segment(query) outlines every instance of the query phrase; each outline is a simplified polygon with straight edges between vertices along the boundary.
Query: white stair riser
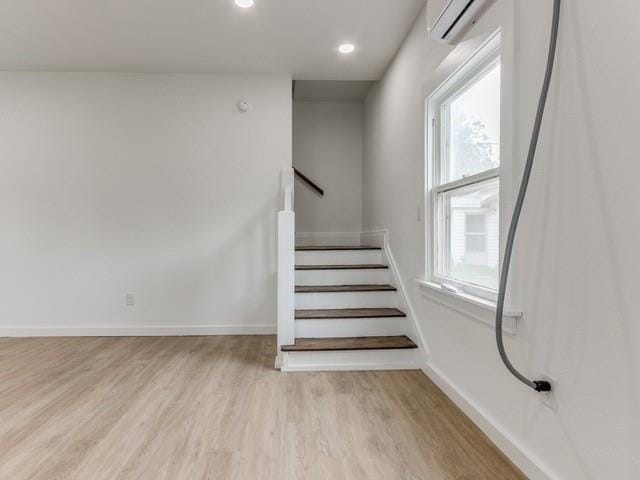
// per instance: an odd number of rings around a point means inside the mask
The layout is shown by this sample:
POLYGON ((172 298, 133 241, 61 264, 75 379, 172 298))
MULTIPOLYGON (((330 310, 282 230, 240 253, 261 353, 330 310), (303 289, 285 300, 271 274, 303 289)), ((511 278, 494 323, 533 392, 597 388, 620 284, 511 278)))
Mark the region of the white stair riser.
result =
POLYGON ((342 265, 365 264, 378 264, 382 263, 382 252, 379 250, 363 250, 355 251, 350 250, 346 251, 296 251, 296 265, 342 265))
POLYGON ((295 272, 296 285, 328 285, 383 284, 389 284, 389 269, 368 269, 366 270, 314 270, 308 271, 299 270, 295 272))
POLYGON ((327 371, 350 370, 382 370, 405 369, 417 369, 419 364, 417 349, 398 349, 394 350, 371 350, 349 351, 313 352, 284 352, 282 371, 327 371))
POLYGON ((295 323, 295 334, 296 338, 322 338, 345 337, 378 336, 395 336, 407 334, 406 319, 401 317, 393 317, 391 318, 336 319, 323 320, 313 319, 298 319, 295 323))
POLYGON ((338 292, 334 293, 295 293, 295 303, 296 309, 317 309, 340 308, 377 308, 398 307, 399 303, 396 292, 338 292))

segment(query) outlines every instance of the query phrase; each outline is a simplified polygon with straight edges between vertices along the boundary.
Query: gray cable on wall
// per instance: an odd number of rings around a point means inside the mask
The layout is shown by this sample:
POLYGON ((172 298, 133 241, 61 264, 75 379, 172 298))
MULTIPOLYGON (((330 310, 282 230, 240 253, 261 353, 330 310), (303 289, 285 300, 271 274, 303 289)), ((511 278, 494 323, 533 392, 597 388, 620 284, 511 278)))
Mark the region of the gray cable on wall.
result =
POLYGON ((545 75, 539 101, 527 158, 508 233, 500 279, 496 312, 496 341, 500 356, 507 369, 521 382, 539 392, 547 392, 551 390, 551 386, 549 382, 541 380, 530 380, 518 371, 508 358, 504 345, 502 328, 504 304, 509 270, 516 233, 526 194, 531 174, 544 112, 552 75, 557 46, 561 0, 554 0, 553 15, 548 55, 545 75))

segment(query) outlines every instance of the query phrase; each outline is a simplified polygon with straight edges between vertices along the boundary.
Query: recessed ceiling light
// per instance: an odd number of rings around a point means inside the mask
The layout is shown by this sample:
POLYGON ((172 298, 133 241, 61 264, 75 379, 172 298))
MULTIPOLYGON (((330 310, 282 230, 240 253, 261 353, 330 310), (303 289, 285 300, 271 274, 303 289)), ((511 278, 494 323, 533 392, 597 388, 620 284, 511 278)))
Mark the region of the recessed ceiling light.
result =
POLYGON ((345 43, 345 44, 340 45, 338 49, 340 53, 346 54, 351 53, 355 50, 355 46, 353 44, 349 43, 345 43))
POLYGON ((254 0, 234 0, 237 6, 243 8, 249 8, 253 6, 254 4, 254 0))

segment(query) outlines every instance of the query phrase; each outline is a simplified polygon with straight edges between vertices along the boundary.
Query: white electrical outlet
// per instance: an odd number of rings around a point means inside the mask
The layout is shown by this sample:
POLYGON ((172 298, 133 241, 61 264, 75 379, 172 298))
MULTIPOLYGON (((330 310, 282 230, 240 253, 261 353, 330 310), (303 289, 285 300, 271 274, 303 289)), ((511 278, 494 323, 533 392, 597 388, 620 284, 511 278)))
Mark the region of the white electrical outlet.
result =
POLYGON ((125 299, 126 305, 129 306, 134 306, 136 301, 135 294, 131 293, 127 293, 125 299))
POLYGON ((540 380, 548 381, 551 385, 551 392, 541 392, 539 393, 541 400, 546 406, 554 411, 558 411, 557 393, 558 383, 557 379, 545 373, 544 373, 539 376, 540 380))

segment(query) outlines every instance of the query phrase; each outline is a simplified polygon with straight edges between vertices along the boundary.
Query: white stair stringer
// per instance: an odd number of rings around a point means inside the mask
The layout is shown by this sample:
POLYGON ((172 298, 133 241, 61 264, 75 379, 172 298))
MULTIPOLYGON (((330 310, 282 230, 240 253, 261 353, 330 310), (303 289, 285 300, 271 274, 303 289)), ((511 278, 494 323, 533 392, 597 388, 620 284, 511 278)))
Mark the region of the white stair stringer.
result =
POLYGON ((399 269, 389 242, 389 231, 385 229, 381 230, 361 233, 361 242, 370 245, 382 248, 383 263, 389 266, 389 275, 391 279, 390 283, 398 289, 398 297, 400 301, 400 309, 406 313, 407 317, 406 319, 408 331, 408 335, 418 346, 419 358, 418 360, 419 368, 423 368, 426 364, 429 354, 429 348, 423 331, 418 321, 417 314, 410 301, 407 290, 401 277, 399 269))

